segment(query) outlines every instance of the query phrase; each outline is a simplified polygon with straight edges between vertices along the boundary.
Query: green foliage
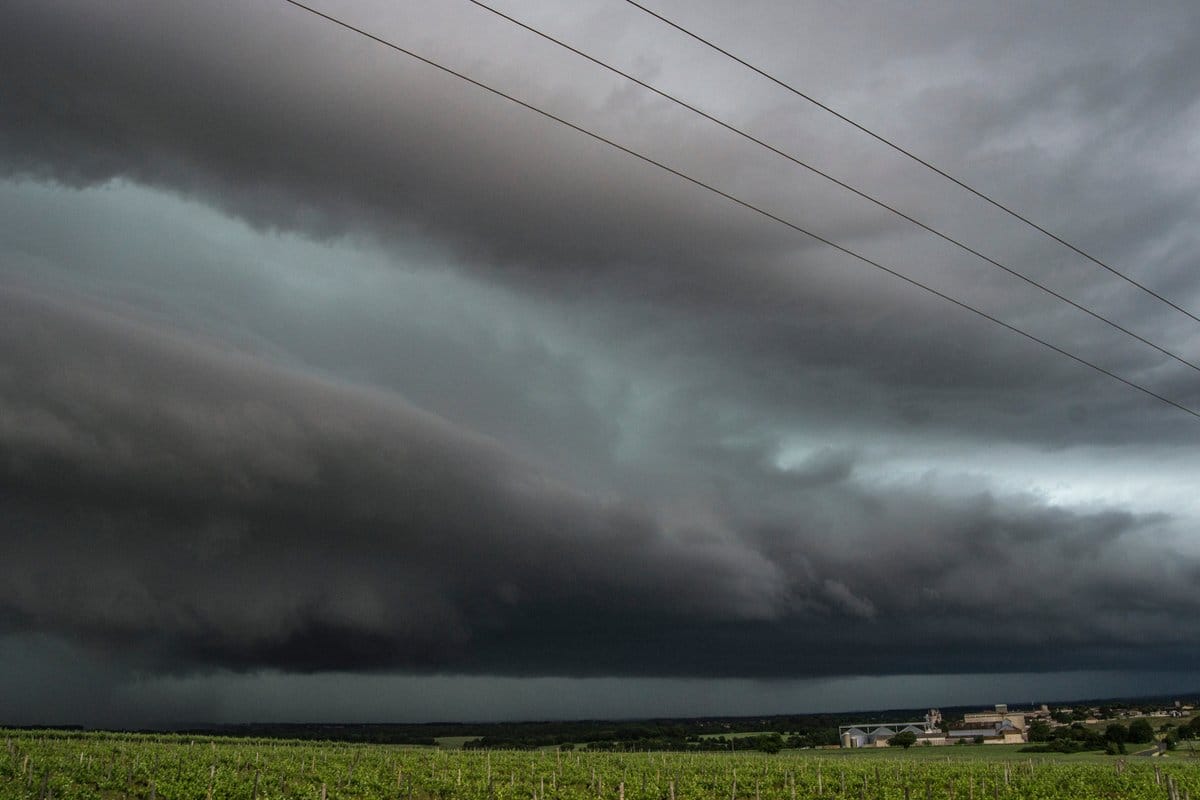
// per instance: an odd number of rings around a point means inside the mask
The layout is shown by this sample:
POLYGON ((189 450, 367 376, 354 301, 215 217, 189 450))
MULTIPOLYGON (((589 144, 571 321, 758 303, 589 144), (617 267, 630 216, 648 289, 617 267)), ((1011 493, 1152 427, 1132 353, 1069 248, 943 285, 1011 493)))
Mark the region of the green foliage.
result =
MULTIPOLYGON (((329 800, 621 800, 726 800, 828 800, 972 797, 1008 800, 1099 800, 1103 798, 1158 800, 1165 797, 1168 777, 1181 795, 1200 797, 1200 761, 1180 756, 1103 763, 1054 761, 1028 756, 1005 762, 1005 748, 973 748, 954 759, 941 757, 955 748, 846 751, 809 751, 768 757, 753 751, 703 753, 516 751, 455 751, 358 743, 40 731, 0 731, 0 799, 117 800, 205 800, 317 800, 324 795, 329 800)), ((1083 740, 1059 737, 1064 746, 1083 740)))
POLYGON ((796 749, 838 745, 839 739, 837 728, 818 728, 802 734, 794 734, 787 737, 786 744, 787 748, 796 749))
POLYGON ((1128 731, 1128 741, 1132 743, 1149 743, 1154 741, 1154 732, 1151 723, 1146 718, 1140 718, 1133 721, 1130 725, 1128 731))
POLYGON ((761 752, 772 754, 778 753, 783 749, 784 743, 782 737, 778 734, 773 733, 761 735, 756 737, 752 737, 755 741, 755 749, 761 752))
POLYGON ((1122 743, 1129 741, 1129 729, 1124 725, 1120 723, 1110 723, 1105 730, 1104 738, 1109 742, 1122 743))
POLYGON ((1028 737, 1031 742, 1048 742, 1052 737, 1052 730, 1049 724, 1043 720, 1035 720, 1029 725, 1028 737))
POLYGON ((888 739, 888 745, 894 747, 899 747, 907 749, 917 742, 916 734, 911 731, 903 731, 893 736, 888 739))
POLYGON ((1051 729, 1049 733, 1049 738, 1042 743, 1025 748, 1025 752, 1044 752, 1066 753, 1106 749, 1108 742, 1104 735, 1079 723, 1073 723, 1072 725, 1051 729))

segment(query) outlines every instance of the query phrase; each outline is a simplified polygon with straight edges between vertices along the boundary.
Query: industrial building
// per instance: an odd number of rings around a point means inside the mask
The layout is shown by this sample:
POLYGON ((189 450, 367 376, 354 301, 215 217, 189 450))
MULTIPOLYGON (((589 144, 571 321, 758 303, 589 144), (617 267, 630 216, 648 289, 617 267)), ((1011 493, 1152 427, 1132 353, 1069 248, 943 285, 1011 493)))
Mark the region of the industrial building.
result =
POLYGON ((925 716, 924 721, 914 722, 884 723, 849 725, 839 726, 839 740, 843 748, 885 747, 890 738, 902 732, 912 732, 920 741, 934 738, 945 739, 939 727, 942 719, 940 712, 936 709, 931 709, 925 716))
POLYGON ((992 711, 965 714, 961 723, 952 724, 943 732, 941 712, 932 708, 921 722, 906 722, 845 725, 839 727, 839 740, 842 748, 886 747, 889 739, 902 732, 911 732, 916 736, 918 745, 947 745, 962 742, 980 742, 986 744, 1009 744, 1026 742, 1027 725, 1024 712, 1009 712, 1006 704, 997 704, 992 711))
POLYGON ((964 714, 963 723, 949 727, 948 738, 952 741, 963 739, 981 739, 985 743, 1020 743, 1026 741, 1025 734, 1027 727, 1024 713, 1009 712, 1006 704, 997 704, 992 712, 985 712, 964 714))

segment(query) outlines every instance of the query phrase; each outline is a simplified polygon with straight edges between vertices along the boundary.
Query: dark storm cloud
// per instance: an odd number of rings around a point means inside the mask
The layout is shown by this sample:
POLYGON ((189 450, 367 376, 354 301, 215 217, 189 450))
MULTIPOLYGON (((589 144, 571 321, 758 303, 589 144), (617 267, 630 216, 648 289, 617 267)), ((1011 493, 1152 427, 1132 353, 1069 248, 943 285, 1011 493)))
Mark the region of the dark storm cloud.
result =
MULTIPOLYGON (((9 174, 40 176, 80 186, 122 176, 203 196, 258 224, 327 235, 366 228, 389 236, 422 226, 507 262, 558 263, 570 271, 583 264, 694 258, 714 249, 726 258, 763 238, 764 231, 731 221, 719 206, 682 202, 680 191, 640 165, 499 100, 283 5, 170 8, 152 2, 109 8, 95 3, 21 6, 6 27, 3 150, 9 174), (315 61, 301 56, 315 47, 324 55, 315 61)), ((618 109, 620 118, 635 119, 637 107, 618 109)))
MULTIPOLYGON (((281 4, 50 1, 7 8, 0 30, 0 171, 5 177, 0 296, 0 635, 56 638, 135 670, 390 670, 524 676, 802 676, 1191 666, 1197 653, 1195 509, 1181 500, 1195 435, 1188 418, 628 159, 281 4), (379 303, 373 292, 404 294, 414 283, 365 280, 360 247, 452 274, 434 302, 379 303), (260 268, 258 245, 297 234, 330 247, 316 270, 260 268), (71 201, 33 197, 50 185, 84 188, 111 184, 110 215, 80 216, 71 201), (173 192, 222 212, 175 211, 197 227, 144 210, 173 192), (317 273, 340 291, 289 291, 317 273)), ((1195 195, 1188 159, 1197 99, 1191 76, 1196 9, 1164 5, 1120 31, 1125 15, 954 5, 922 9, 920 24, 881 26, 863 72, 838 12, 765 4, 736 50, 779 55, 788 74, 815 75, 852 110, 922 144, 1051 223, 1137 265, 1139 275, 1194 302, 1195 195), (833 36, 828 48, 793 43, 810 28, 833 36)), ((1186 402, 1200 403, 1196 379, 885 219, 685 117, 461 8, 361 5, 351 17, 814 227, 1186 402)), ((748 84, 636 17, 600 7, 561 22, 590 46, 627 45, 657 79, 713 100, 790 149, 832 160, 836 172, 964 231, 990 253, 1025 264, 1187 353, 1200 335, 1003 220, 985 214, 910 167, 748 84)), ((734 8, 687 3, 671 11, 712 21, 734 8)))
MULTIPOLYGON (((363 231, 394 241, 421 230, 453 245, 487 276, 539 294, 584 302, 652 301, 696 319, 688 337, 725 363, 753 359, 772 370, 834 370, 853 393, 881 385, 888 418, 917 422, 937 418, 959 432, 977 427, 976 408, 1007 436, 1074 441, 1120 434, 1107 420, 1133 407, 1154 421, 1163 409, 1102 379, 856 263, 833 257, 810 242, 599 145, 290 8, 234 4, 177 9, 158 4, 41 3, 14 8, 4 32, 0 165, 8 174, 85 185, 120 177, 197 196, 258 224, 324 236, 363 231), (1090 397, 1089 425, 1063 423, 1069 393, 1090 397), (1006 409, 992 408, 1002 387, 1006 409)), ((903 237, 892 221, 799 174, 778 182, 781 164, 560 55, 577 93, 535 84, 528 69, 502 62, 531 40, 478 13, 447 61, 475 58, 471 70, 605 132, 894 262, 903 237), (471 52, 490 36, 503 42, 480 55, 471 52)), ((1008 145, 1039 113, 1082 117, 1106 101, 1125 138, 1139 137, 1161 117, 1128 102, 1188 59, 1181 35, 1141 62, 1105 73, 1104 91, 1083 82, 1093 61, 1055 56, 1048 75, 1002 85, 1001 96, 970 72, 955 83, 943 149, 964 155, 990 141, 998 153, 997 178, 1041 181, 1070 171, 1073 205, 1110 194, 1129 177, 1072 155, 1059 165, 1039 156, 1015 162, 1008 145)), ((1185 403, 1196 401, 1196 385, 1147 372, 1160 358, 1073 313, 1064 313, 944 247, 901 258, 904 268, 1131 377, 1148 379, 1185 403)), ((941 197, 903 165, 874 154, 859 160, 863 184, 941 197)), ((1172 231, 1193 213, 1182 187, 1145 200, 1152 233, 1172 231)), ((1182 344, 1197 337, 1138 305, 1132 326, 1182 344)), ((362 21, 403 39, 405 22, 361 8, 362 21)), ((814 149, 862 151, 839 130, 805 143, 814 149)), ((1190 84, 1173 80, 1156 97, 1188 107, 1190 84)), ((763 389, 767 403, 806 389, 798 385, 763 389)), ((765 125, 785 143, 794 124, 790 117, 765 125)), ((1043 273, 1056 268, 1027 244, 1012 256, 1035 255, 1043 273)), ((1163 267, 1162 281, 1172 281, 1185 262, 1181 257, 1163 267)), ((617 16, 616 29, 638 29, 643 20, 617 16)), ((1114 226, 1094 202, 1084 217, 1114 226)), ((854 178, 854 157, 836 163, 854 178)))
POLYGON ((7 542, 5 616, 19 626, 59 629, 102 641, 164 640, 183 657, 299 667, 368 663, 433 666, 469 639, 475 626, 498 624, 525 603, 594 602, 620 609, 656 607, 665 615, 772 616, 782 587, 775 567, 752 551, 696 530, 666 536, 646 512, 584 495, 505 456, 495 445, 402 404, 300 378, 98 312, 83 312, 15 291, 5 291, 3 329, 8 357, 4 374, 3 448, 7 542), (695 574, 706 575, 704 587, 690 585, 695 574))
POLYGON ((1026 647, 1024 664, 1081 667, 1103 649, 1119 665, 1131 648, 1149 648, 1168 664, 1193 656, 1195 630, 1177 615, 1191 607, 1200 563, 1149 538, 1166 520, 1112 512, 1078 513, 1044 507, 1031 498, 876 488, 852 481, 854 454, 824 451, 774 479, 795 493, 787 516, 774 509, 692 508, 684 516, 582 491, 510 456, 494 443, 385 396, 304 377, 101 308, 8 287, 0 300, 6 361, 0 377, 0 444, 6 557, 0 571, 0 618, 8 632, 54 633, 105 651, 133 653, 154 668, 417 669, 498 674, 796 676, 846 671, 864 637, 886 661, 853 667, 868 674, 912 669, 985 672, 1007 662, 979 651, 997 636, 1026 647), (1048 642, 1071 644, 1070 654, 1058 653, 1048 642))

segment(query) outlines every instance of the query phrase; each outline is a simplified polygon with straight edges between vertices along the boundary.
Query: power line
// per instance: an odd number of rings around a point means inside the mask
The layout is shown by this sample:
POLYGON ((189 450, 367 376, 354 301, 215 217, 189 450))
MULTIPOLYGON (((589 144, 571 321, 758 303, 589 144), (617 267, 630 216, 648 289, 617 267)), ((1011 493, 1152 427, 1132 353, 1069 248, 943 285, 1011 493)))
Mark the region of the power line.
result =
POLYGON ((737 63, 819 108, 928 169, 993 206, 1036 230, 1091 262, 1195 321, 1200 323, 1200 318, 1142 283, 1087 252, 1013 209, 901 146, 893 141, 855 121, 815 98, 657 12, 653 11, 635 0, 624 0, 629 4, 737 63))
POLYGON ((449 67, 296 0, 282 0, 317 17, 427 65, 595 140, 699 187, 770 220, 782 225, 970 312, 1110 378, 1200 420, 1199 412, 1092 362, 935 288, 809 230, 799 225, 703 181, 610 139, 449 67))
POLYGON ((997 268, 1148 346, 1199 373, 1199 365, 1163 347, 1017 270, 948 235, 920 220, 744 130, 701 109, 659 88, 539 29, 494 8, 481 0, 466 0, 474 5, 495 15, 671 102, 761 147, 920 228, 997 268))

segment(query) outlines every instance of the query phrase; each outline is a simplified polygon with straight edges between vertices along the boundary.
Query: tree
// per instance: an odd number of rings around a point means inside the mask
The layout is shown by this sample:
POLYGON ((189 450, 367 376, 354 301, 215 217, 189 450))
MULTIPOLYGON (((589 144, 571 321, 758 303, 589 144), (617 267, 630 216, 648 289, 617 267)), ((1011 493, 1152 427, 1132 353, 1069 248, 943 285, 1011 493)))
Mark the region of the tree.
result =
POLYGON ((1120 744, 1129 741, 1129 731, 1127 727, 1119 723, 1111 723, 1106 728, 1104 738, 1108 741, 1120 744))
MULTIPOLYGON (((1088 749, 1099 749, 1105 746, 1106 737, 1098 731, 1088 728, 1081 727, 1078 732, 1080 734, 1078 738, 1083 748, 1088 749)), ((1122 746, 1125 743, 1121 742, 1122 746)))
POLYGON ((917 742, 917 735, 911 731, 903 731, 891 737, 887 740, 889 746, 898 746, 907 749, 917 742))
POLYGON ((1050 740, 1051 736, 1051 729, 1049 724, 1043 720, 1035 720, 1030 724, 1028 735, 1029 741, 1034 742, 1045 742, 1050 740))
POLYGON ((1154 741, 1154 731, 1149 721, 1144 718, 1138 718, 1131 723, 1128 729, 1128 736, 1127 741, 1133 743, 1149 743, 1154 741))
POLYGON ((779 753, 783 749, 784 741, 781 735, 777 733, 762 734, 754 738, 754 749, 764 753, 773 754, 779 753))

